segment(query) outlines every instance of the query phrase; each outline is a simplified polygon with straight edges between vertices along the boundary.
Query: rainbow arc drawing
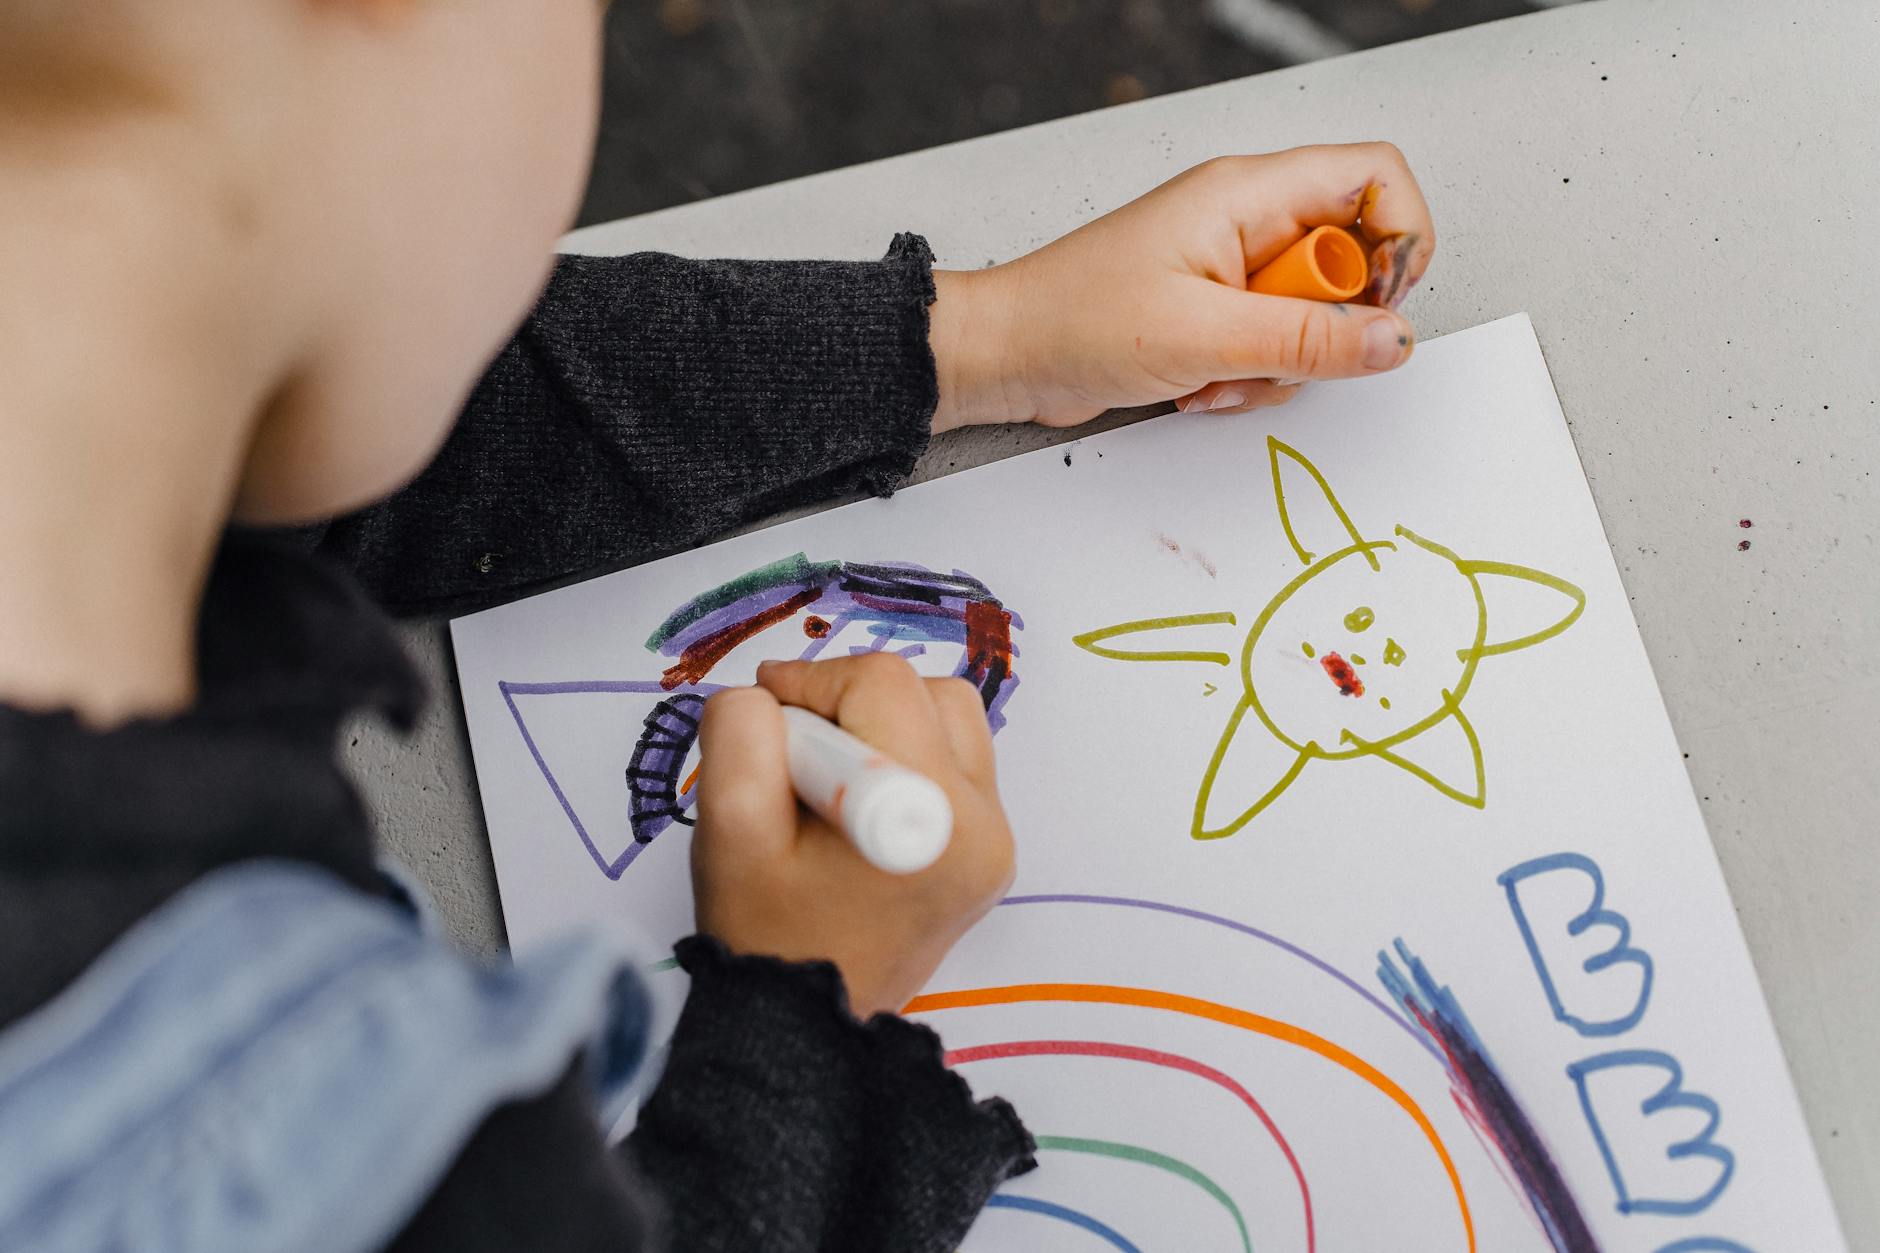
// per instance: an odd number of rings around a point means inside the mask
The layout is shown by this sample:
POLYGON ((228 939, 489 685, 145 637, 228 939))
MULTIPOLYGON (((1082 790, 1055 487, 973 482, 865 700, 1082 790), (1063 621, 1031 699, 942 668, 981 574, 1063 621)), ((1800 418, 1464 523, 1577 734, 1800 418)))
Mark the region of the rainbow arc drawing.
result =
MULTIPOLYGON (((1484 1205, 1505 1231, 1510 1207, 1524 1209, 1537 1233, 1533 1249, 1590 1250, 1589 1231, 1543 1139, 1504 1083, 1458 1001, 1402 941, 1377 954, 1375 970, 1356 975, 1271 930, 1207 911, 1141 898, 1058 892, 1012 896, 995 913, 999 942, 1016 974, 1050 968, 1052 978, 949 988, 946 972, 904 1011, 946 1033, 949 1060, 979 1087, 1015 1096, 1038 1138, 1041 1169, 1003 1189, 965 1247, 1091 1247, 1130 1250, 1216 1248, 1476 1250, 1484 1205), (1118 950, 1045 958, 1031 941, 1070 930, 1116 937, 1118 950), (1028 1244, 1025 1229, 1034 1224, 1077 1229, 1084 1245, 1038 1233, 1028 1244), (1132 964, 1118 953, 1135 944, 1153 945, 1156 961, 1132 964), (1401 1221, 1420 1233, 1414 1245, 1384 1245, 1401 1221), (1115 982, 1114 972, 1136 964, 1160 975, 1115 982), (1113 972, 1102 982, 1071 977, 1082 969, 1113 972)), ((998 954, 972 953, 974 970, 1001 963, 998 954)))

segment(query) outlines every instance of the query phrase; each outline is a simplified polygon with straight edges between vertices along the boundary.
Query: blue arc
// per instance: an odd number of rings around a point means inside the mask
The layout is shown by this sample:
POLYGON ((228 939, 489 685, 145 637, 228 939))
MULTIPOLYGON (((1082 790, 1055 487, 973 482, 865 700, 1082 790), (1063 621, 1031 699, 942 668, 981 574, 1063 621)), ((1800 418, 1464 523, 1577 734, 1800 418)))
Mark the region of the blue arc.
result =
POLYGON ((989 1197, 985 1208, 1003 1208, 1039 1214, 1085 1230, 1105 1240, 1120 1253, 1142 1253, 1138 1247, 1112 1228, 1092 1217, 1083 1213, 1055 1203, 1027 1196, 999 1193, 989 1197))

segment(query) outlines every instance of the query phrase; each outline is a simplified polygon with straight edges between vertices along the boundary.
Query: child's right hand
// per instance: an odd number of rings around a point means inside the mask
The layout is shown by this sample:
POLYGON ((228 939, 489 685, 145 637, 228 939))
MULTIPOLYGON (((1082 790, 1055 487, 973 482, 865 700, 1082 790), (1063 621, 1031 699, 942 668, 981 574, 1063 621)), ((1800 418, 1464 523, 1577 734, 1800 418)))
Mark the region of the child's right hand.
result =
POLYGON ((859 1018, 897 1010, 917 993, 957 939, 998 901, 1013 880, 1013 840, 997 794, 992 743, 979 693, 963 679, 923 679, 901 657, 876 653, 826 661, 765 663, 756 687, 724 690, 707 700, 700 735, 699 816, 692 857, 698 928, 737 951, 801 960, 830 959, 844 975, 852 1009, 859 1018), (954 810, 954 831, 946 851, 933 866, 913 875, 889 874, 866 862, 842 834, 798 804, 789 779, 781 704, 800 705, 832 721, 943 787, 954 810))

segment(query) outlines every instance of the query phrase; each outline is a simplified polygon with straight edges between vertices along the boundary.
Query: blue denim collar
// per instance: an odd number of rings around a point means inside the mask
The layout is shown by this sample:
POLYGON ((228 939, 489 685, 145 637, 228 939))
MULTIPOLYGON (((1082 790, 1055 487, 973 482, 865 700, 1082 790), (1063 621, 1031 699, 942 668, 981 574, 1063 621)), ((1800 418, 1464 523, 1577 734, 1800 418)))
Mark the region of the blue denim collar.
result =
POLYGON ((75 1253, 122 1249, 208 1253, 379 1249, 410 1219, 484 1117, 500 1103, 545 1092, 580 1054, 591 1068, 603 1127, 620 1116, 641 1078, 651 1009, 620 950, 585 937, 546 947, 516 965, 481 966, 421 932, 409 912, 360 894, 325 872, 284 862, 247 862, 206 876, 129 931, 66 991, 0 1038, 0 1248, 75 1253))

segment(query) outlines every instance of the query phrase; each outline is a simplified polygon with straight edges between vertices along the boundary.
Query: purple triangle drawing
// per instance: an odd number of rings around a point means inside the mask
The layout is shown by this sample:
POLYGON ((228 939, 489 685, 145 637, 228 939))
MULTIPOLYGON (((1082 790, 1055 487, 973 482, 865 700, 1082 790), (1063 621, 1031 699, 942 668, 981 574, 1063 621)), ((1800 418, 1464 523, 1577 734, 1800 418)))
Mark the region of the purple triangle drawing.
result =
POLYGON ((676 822, 691 826, 693 798, 680 773, 697 740, 699 715, 705 699, 721 685, 690 684, 668 690, 659 680, 532 683, 500 682, 498 687, 537 768, 578 838, 604 875, 616 880, 660 833, 676 822), (595 727, 609 728, 609 733, 596 735, 595 727))

